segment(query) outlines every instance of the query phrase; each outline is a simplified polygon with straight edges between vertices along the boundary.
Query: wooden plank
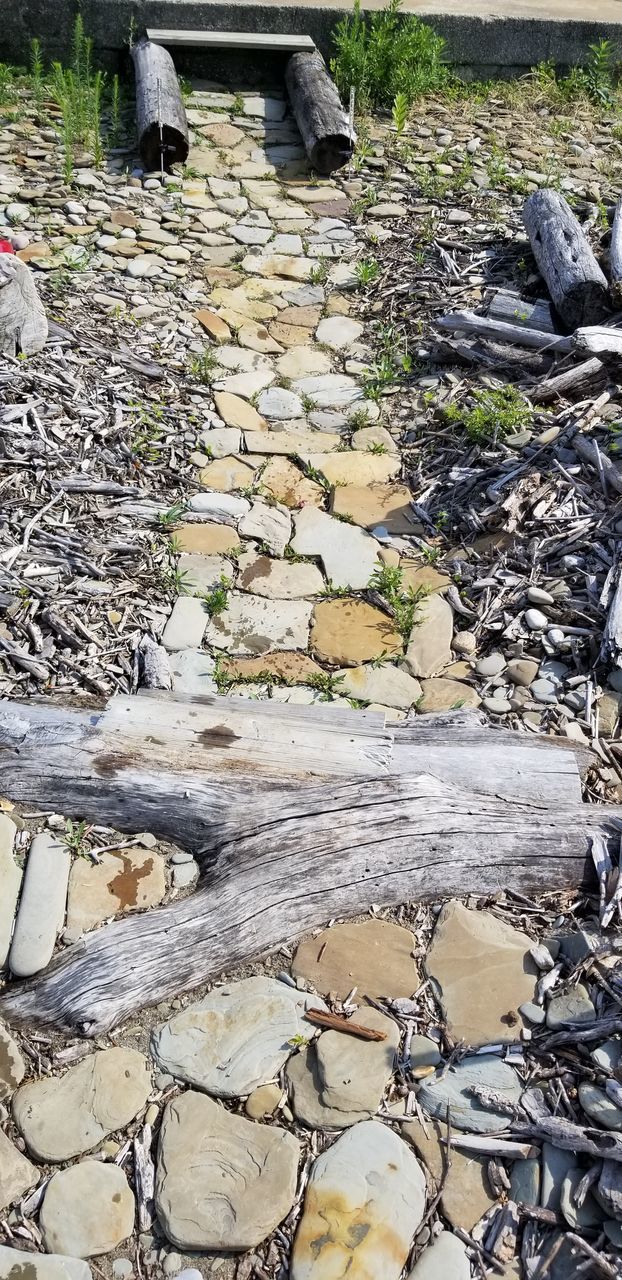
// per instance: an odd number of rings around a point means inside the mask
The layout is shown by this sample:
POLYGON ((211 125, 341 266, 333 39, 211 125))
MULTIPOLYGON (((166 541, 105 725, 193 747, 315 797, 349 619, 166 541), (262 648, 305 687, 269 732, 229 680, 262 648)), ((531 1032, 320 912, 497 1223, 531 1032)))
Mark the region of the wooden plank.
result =
POLYGON ((267 50, 288 53, 312 51, 316 48, 313 38, 307 35, 220 31, 178 30, 169 29, 147 29, 147 35, 150 40, 163 45, 174 47, 222 48, 267 50))

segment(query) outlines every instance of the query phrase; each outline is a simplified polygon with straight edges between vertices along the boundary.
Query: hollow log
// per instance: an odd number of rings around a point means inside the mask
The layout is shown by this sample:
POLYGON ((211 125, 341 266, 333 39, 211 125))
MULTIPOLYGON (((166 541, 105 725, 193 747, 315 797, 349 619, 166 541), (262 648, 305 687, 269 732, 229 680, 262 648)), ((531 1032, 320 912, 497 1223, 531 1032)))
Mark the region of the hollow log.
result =
POLYGON ((488 726, 478 712, 418 718, 411 724, 386 728, 382 717, 330 708, 302 708, 217 698, 146 697, 113 699, 104 712, 72 711, 45 704, 0 704, 0 794, 131 831, 149 830, 195 852, 203 869, 198 888, 189 898, 110 924, 82 938, 32 981, 11 985, 0 1001, 0 1017, 96 1036, 140 1008, 191 989, 242 961, 280 946, 333 918, 420 898, 469 893, 491 894, 514 887, 523 893, 581 885, 590 873, 589 832, 612 836, 620 825, 619 809, 582 805, 575 752, 488 726))
POLYGON ((174 64, 168 51, 143 37, 130 50, 135 69, 137 124, 140 154, 147 170, 158 170, 163 162, 166 170, 174 163, 185 163, 189 150, 189 135, 186 114, 174 64))
POLYGON ((354 138, 347 115, 343 107, 337 90, 319 52, 309 53, 295 53, 288 61, 285 73, 285 82, 292 108, 310 163, 319 173, 327 175, 347 164, 353 154, 354 138))
POLYGON ((546 284, 559 317, 570 330, 583 325, 596 324, 607 315, 609 298, 607 281, 579 224, 563 196, 551 189, 542 189, 531 194, 526 200, 523 211, 523 218, 537 265, 546 284))
POLYGON ((622 197, 616 203, 613 219, 609 255, 611 291, 614 302, 619 306, 622 302, 622 197))

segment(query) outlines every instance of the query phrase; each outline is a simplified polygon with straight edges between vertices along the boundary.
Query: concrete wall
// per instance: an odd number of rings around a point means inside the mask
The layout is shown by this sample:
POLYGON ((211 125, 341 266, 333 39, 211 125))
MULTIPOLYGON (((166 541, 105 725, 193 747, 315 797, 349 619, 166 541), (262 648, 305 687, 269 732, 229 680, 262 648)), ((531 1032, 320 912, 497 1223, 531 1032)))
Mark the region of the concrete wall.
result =
MULTIPOLYGON (((459 7, 451 0, 406 0, 405 9, 423 16, 446 40, 449 60, 466 73, 508 75, 523 71, 546 58, 565 68, 584 60, 588 44, 602 37, 609 37, 622 49, 622 5, 609 0, 558 0, 554 7, 545 1, 526 4, 510 0, 492 10, 479 0, 461 0, 459 7)), ((108 66, 120 61, 126 48, 132 19, 139 34, 145 26, 169 28, 289 32, 310 34, 326 57, 331 53, 331 30, 349 6, 349 0, 333 0, 329 3, 300 0, 285 5, 276 0, 258 4, 255 0, 80 0, 86 29, 93 37, 98 57, 108 66)), ((0 60, 25 63, 31 38, 38 35, 48 58, 68 57, 77 0, 4 0, 0 30, 0 60)), ((196 74, 214 75, 216 65, 211 56, 203 54, 191 67, 196 74)), ((365 7, 378 7, 382 0, 364 0, 365 7)), ((254 71, 262 74, 254 59, 254 71)))

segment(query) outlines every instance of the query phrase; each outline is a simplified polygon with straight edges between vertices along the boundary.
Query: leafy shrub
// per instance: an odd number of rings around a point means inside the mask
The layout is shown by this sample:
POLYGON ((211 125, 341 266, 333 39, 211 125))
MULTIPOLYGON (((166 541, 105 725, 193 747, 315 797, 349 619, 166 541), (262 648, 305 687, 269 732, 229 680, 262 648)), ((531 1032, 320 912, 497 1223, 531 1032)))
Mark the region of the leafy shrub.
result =
POLYGON ((424 94, 441 88, 448 81, 449 73, 443 61, 445 42, 427 25, 414 16, 400 14, 401 0, 389 0, 386 8, 367 17, 361 13, 360 0, 354 0, 354 10, 337 25, 334 39, 336 52, 331 62, 331 69, 338 88, 345 100, 351 87, 355 87, 358 109, 379 107, 392 108, 397 95, 403 95, 408 105, 424 94))
POLYGON ((472 407, 452 403, 444 408, 443 413, 446 420, 461 425, 470 439, 476 442, 484 443, 497 440, 522 431, 531 426, 533 411, 516 389, 509 385, 500 388, 475 391, 472 397, 472 407))

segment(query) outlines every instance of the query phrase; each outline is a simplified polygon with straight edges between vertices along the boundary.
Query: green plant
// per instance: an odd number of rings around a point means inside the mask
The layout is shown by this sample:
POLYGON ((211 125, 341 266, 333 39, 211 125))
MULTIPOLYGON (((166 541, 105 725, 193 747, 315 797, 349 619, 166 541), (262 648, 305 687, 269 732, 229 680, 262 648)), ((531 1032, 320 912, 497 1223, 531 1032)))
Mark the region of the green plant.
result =
POLYGON ((368 446, 367 451, 374 455, 383 455, 388 452, 387 447, 382 441, 374 441, 368 446))
POLYGON ((85 845, 85 841, 92 829, 92 825, 87 824, 84 820, 76 823, 69 818, 65 820, 65 833, 59 838, 75 856, 88 856, 89 851, 85 845))
POLYGON ((354 86, 359 109, 370 107, 391 107, 398 94, 403 94, 409 107, 418 97, 442 88, 449 78, 448 70, 443 62, 444 42, 429 26, 413 16, 400 14, 401 0, 389 0, 384 10, 362 15, 360 0, 355 0, 353 13, 343 18, 335 30, 335 56, 331 61, 331 68, 339 90, 345 100, 354 86))
POLYGON ((243 115, 245 106, 244 99, 241 93, 237 92, 234 97, 233 103, 231 109, 232 113, 236 115, 243 115))
POLYGON ((287 1041, 288 1045, 294 1048, 302 1048, 307 1046, 310 1042, 310 1038, 306 1037, 302 1033, 297 1033, 287 1041))
POLYGON ((16 101, 16 94, 13 68, 6 63, 0 62, 0 105, 10 104, 16 101))
POLYGON ((392 120, 398 139, 403 133, 408 119, 409 109, 409 102, 406 93, 401 91, 395 94, 392 109, 392 120))
POLYGON ((169 528, 173 525, 178 523, 186 509, 186 504, 182 502, 176 502, 167 511, 158 513, 157 517, 157 521, 160 526, 165 528, 169 528))
POLYGON ((589 52, 588 60, 585 69, 585 78, 588 95, 593 102, 606 106, 610 105, 613 100, 618 68, 615 48, 612 41, 607 39, 602 39, 597 42, 588 46, 589 52))
POLYGON ((120 83, 118 74, 115 74, 112 81, 111 100, 111 137, 112 145, 116 147, 119 145, 121 129, 120 95, 120 83))
POLYGON ((209 592, 205 593, 202 597, 207 612, 210 618, 214 617, 225 611, 228 605, 228 595, 229 591, 233 585, 232 581, 224 573, 220 578, 218 583, 213 586, 209 592))
POLYGON ((355 266, 355 274, 358 282, 362 287, 366 287, 375 282, 379 275, 380 271, 379 262, 373 258, 371 259, 363 259, 358 261, 355 266))
POLYGON ((190 364, 190 370, 193 376, 203 383, 210 383, 213 370, 217 367, 217 359, 215 355, 211 350, 206 348, 203 353, 192 358, 190 364))
POLYGON ((404 640, 408 640, 415 624, 417 607, 421 601, 430 591, 425 587, 415 590, 411 587, 404 587, 402 568, 385 565, 373 574, 369 583, 369 588, 379 593, 386 602, 393 616, 397 628, 404 640))
POLYGON ((30 43, 30 70, 32 82, 32 92, 37 113, 40 113, 43 105, 43 80, 44 66, 42 58, 40 41, 34 37, 30 43))
POLYGON ((310 675, 306 682, 308 686, 321 693, 320 701, 327 701, 332 700, 333 696, 341 692, 338 686, 342 683, 344 677, 335 675, 330 673, 320 672, 310 675))
POLYGON ((311 284, 324 284, 328 278, 330 267, 327 259, 320 259, 317 263, 311 270, 309 278, 311 284))
POLYGON ((501 440, 507 436, 524 430, 530 425, 533 417, 533 411, 518 391, 512 385, 475 391, 472 397, 472 407, 462 404, 451 403, 442 410, 447 421, 461 425, 470 439, 480 443, 501 440))
POLYGON ((71 181, 73 174, 75 149, 78 144, 92 147, 96 165, 100 165, 102 160, 101 127, 101 102, 105 78, 103 72, 92 70, 92 41, 85 35, 82 17, 78 12, 74 26, 72 44, 72 66, 66 70, 59 61, 52 64, 51 94, 61 113, 64 156, 64 176, 67 183, 71 181))

